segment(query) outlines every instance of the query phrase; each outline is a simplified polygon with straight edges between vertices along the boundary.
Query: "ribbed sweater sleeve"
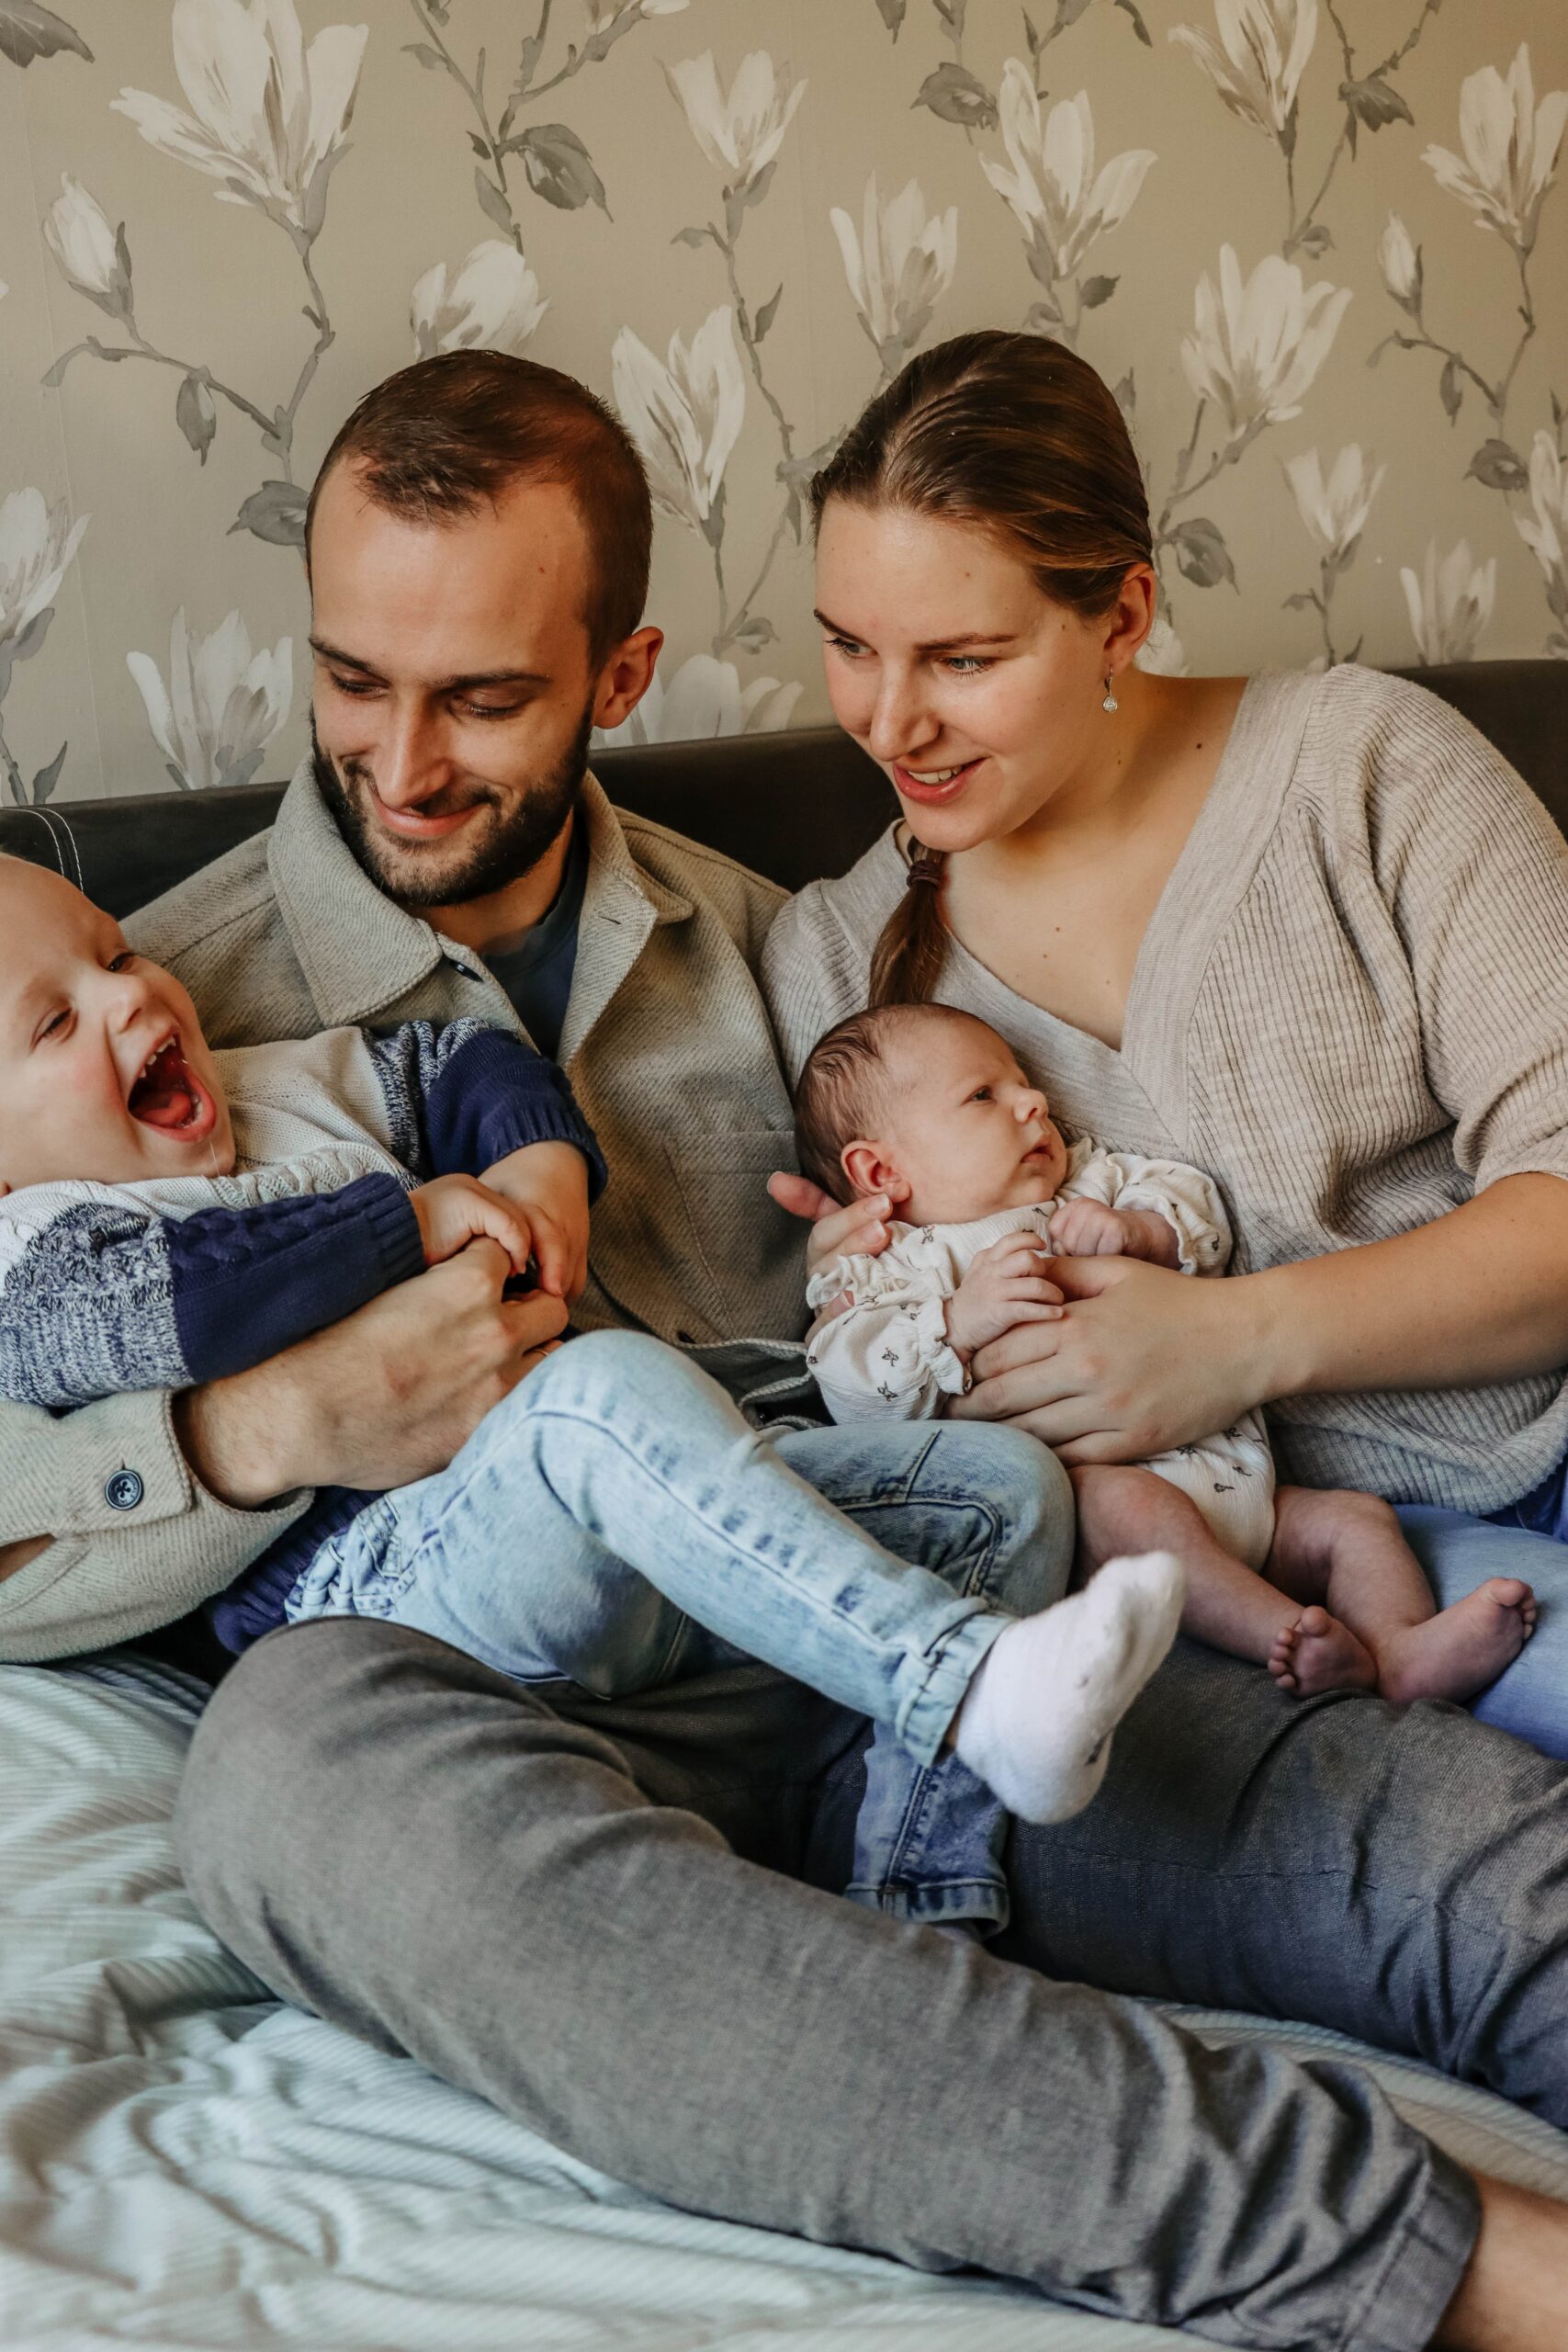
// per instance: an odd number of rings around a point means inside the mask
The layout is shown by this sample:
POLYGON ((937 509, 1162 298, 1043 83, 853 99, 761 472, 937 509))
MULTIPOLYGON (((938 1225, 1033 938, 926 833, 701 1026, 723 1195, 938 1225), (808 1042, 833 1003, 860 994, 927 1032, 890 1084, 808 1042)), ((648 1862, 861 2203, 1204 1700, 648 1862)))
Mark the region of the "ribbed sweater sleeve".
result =
POLYGON ((1454 1122, 1453 1158, 1479 1190, 1514 1173, 1540 1171, 1568 1177, 1568 1023, 1564 1022, 1562 983, 1568 969, 1568 845, 1540 803, 1483 736, 1441 704, 1412 692, 1387 730, 1369 742, 1370 786, 1366 800, 1370 856, 1410 966, 1427 1083, 1454 1122))

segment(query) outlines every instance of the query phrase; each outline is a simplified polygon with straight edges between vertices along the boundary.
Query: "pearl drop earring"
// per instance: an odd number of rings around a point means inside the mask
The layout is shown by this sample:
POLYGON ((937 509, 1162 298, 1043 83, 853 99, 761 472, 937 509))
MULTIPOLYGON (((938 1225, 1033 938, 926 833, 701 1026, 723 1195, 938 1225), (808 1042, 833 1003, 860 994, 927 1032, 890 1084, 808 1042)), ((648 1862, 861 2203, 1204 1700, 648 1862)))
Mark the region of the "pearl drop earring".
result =
POLYGON ((1119 707, 1113 689, 1111 675, 1107 674, 1104 684, 1105 689, 1101 707, 1106 713, 1115 713, 1119 707))

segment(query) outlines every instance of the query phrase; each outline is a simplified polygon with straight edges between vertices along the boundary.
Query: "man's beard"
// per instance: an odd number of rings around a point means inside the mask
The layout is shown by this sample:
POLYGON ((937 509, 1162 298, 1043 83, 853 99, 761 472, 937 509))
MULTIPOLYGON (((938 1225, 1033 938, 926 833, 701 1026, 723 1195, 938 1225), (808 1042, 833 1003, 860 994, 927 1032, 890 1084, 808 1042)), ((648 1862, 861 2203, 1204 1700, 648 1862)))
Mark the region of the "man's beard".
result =
MULTIPOLYGON (((364 801, 374 790, 368 769, 361 761, 347 761, 343 775, 320 744, 312 713, 311 738, 315 780, 344 839, 365 873, 387 895, 408 909, 457 905, 494 894, 532 871, 559 836, 568 820, 586 774, 593 721, 591 703, 585 707, 571 743, 549 775, 533 779, 514 798, 481 783, 466 785, 451 807, 481 805, 495 814, 471 821, 480 837, 469 846, 447 851, 442 842, 395 847, 377 826, 364 801)), ((427 814, 447 813, 438 794, 427 807, 427 814)))

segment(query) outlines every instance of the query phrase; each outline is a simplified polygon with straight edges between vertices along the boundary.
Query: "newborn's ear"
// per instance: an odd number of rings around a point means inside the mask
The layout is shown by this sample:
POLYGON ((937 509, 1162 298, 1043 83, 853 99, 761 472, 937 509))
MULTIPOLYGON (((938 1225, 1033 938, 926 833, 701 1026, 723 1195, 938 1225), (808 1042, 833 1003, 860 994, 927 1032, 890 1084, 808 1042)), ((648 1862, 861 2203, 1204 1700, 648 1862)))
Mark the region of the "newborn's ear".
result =
POLYGON ((858 1199, 881 1193, 896 1204, 908 1199, 913 1186, 885 1158, 883 1147, 874 1142, 858 1139, 845 1146, 840 1155, 840 1163, 852 1193, 858 1199))

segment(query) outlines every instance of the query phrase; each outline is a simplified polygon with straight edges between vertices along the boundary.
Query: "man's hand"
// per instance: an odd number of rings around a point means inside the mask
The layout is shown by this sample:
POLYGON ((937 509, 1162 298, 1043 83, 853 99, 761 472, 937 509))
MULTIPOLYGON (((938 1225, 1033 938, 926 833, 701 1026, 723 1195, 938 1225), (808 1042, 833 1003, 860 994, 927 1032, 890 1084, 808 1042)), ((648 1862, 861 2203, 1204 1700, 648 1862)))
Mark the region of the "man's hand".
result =
POLYGON ((473 1240, 488 1237, 507 1251, 514 1274, 523 1274, 535 1250, 529 1222, 515 1207, 480 1182, 466 1174, 450 1174, 411 1191, 409 1202, 419 1226, 426 1268, 454 1258, 473 1240))
POLYGON ((302 1486, 341 1485, 378 1491, 411 1483, 446 1466, 484 1416, 551 1351, 567 1319, 563 1301, 539 1291, 513 1302, 502 1295, 513 1264, 502 1246, 488 1238, 473 1241, 455 1258, 387 1292, 356 1313, 248 1372, 186 1391, 175 1402, 175 1427, 188 1464, 209 1490, 238 1508, 255 1508, 302 1486))
POLYGON ((948 1304, 946 1321, 949 1340, 961 1360, 967 1363, 975 1351, 1017 1325, 1059 1320, 1063 1313, 1061 1290, 1043 1275, 1048 1255, 1036 1235, 1028 1233, 1009 1234, 978 1255, 948 1304))
POLYGON ((1256 1276, 1201 1283, 1124 1258, 1053 1260, 1046 1270, 1068 1303, 1060 1319, 1021 1325, 978 1349, 971 1365, 976 1383, 966 1396, 950 1399, 949 1416, 1012 1422, 1040 1438, 1069 1464, 1132 1462, 1222 1430, 1269 1393, 1252 1304, 1256 1276))
POLYGON ((581 1296, 587 1281, 590 1222, 587 1163, 581 1150, 564 1142, 547 1142, 523 1148, 486 1170, 482 1183, 525 1215, 541 1290, 572 1304, 581 1296))
POLYGON ((1128 1256, 1173 1268, 1179 1264, 1179 1244, 1174 1228, 1165 1217, 1150 1211, 1118 1210, 1087 1198, 1065 1201, 1052 1213, 1049 1239, 1054 1253, 1065 1257, 1128 1256))

